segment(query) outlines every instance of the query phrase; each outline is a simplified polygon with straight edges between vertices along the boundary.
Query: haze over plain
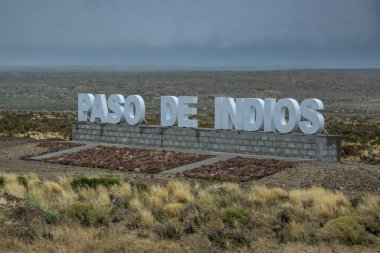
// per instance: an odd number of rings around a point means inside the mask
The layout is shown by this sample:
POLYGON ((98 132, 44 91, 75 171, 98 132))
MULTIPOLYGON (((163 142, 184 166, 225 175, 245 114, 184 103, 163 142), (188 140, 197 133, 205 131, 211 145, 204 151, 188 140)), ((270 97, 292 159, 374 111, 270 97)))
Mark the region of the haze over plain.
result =
POLYGON ((53 1, 41 0, 2 0, 0 4, 0 66, 122 66, 137 67, 142 66, 188 68, 361 68, 380 67, 380 2, 376 0, 322 0, 318 1, 306 0, 272 0, 262 1, 240 0, 233 1, 221 0, 198 0, 190 1, 156 0, 122 1, 80 0, 53 1))

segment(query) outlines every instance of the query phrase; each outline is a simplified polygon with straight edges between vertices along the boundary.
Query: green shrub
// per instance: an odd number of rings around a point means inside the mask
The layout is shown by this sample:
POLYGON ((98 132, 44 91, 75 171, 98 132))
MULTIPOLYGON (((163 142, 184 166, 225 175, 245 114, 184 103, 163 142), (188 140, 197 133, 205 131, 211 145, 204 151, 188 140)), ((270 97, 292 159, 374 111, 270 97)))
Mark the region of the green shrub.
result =
POLYGON ((5 177, 1 176, 0 177, 0 187, 4 187, 6 181, 5 177))
POLYGON ((158 234, 159 235, 161 239, 180 239, 181 237, 181 230, 174 225, 170 223, 164 223, 158 225, 154 228, 154 232, 158 234))
POLYGON ((249 246, 250 244, 250 239, 245 236, 244 234, 233 231, 229 231, 215 230, 217 231, 212 231, 208 236, 208 238, 211 242, 212 243, 222 248, 234 248, 244 246, 249 246))
POLYGON ((18 175, 17 180, 19 184, 24 186, 26 189, 28 185, 28 178, 24 176, 19 176, 18 175))
POLYGON ((0 224, 3 224, 6 220, 6 216, 1 210, 0 212, 0 224))
POLYGON ((131 186, 135 187, 138 191, 143 192, 147 192, 148 190, 148 186, 145 184, 141 182, 131 182, 131 186))
POLYGON ((370 221, 361 221, 360 224, 362 224, 366 230, 367 231, 372 234, 376 235, 380 235, 380 225, 374 222, 370 221))
POLYGON ((103 186, 108 188, 114 185, 120 185, 120 181, 118 179, 98 178, 79 178, 81 179, 76 179, 71 182, 71 185, 74 190, 77 190, 78 188, 85 187, 95 188, 99 186, 103 186))
POLYGON ((322 229, 320 234, 322 238, 328 241, 338 241, 345 244, 352 245, 358 244, 365 245, 369 244, 374 242, 374 236, 368 233, 364 227, 357 220, 350 216, 342 216, 335 219, 328 221, 322 229))
POLYGON ((233 205, 233 206, 228 207, 221 210, 221 217, 223 222, 232 226, 240 224, 240 225, 244 225, 248 223, 250 219, 249 218, 249 212, 241 207, 233 205))
POLYGON ((68 209, 67 213, 70 218, 74 218, 79 220, 83 225, 93 225, 101 221, 101 218, 99 212, 91 206, 83 204, 74 204, 68 209))
POLYGON ((50 212, 52 213, 47 213, 44 218, 46 223, 49 224, 55 224, 59 222, 61 220, 62 216, 60 212, 50 212))

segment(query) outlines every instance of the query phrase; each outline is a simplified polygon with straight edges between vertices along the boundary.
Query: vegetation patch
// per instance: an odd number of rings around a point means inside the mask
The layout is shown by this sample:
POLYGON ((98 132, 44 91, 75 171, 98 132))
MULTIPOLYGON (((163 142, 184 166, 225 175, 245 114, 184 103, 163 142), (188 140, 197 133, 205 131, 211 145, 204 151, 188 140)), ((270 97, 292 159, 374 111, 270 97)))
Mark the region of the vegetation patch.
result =
POLYGON ((102 186, 108 188, 114 185, 120 185, 120 181, 119 179, 99 178, 79 178, 81 179, 76 179, 71 182, 71 185, 74 190, 78 190, 79 188, 83 188, 87 187, 92 188, 97 188, 98 186, 102 186))
POLYGON ((250 220, 249 213, 248 211, 241 207, 237 206, 234 205, 227 208, 222 209, 221 212, 221 217, 223 221, 224 222, 229 225, 234 226, 239 225, 243 225, 247 224, 250 220))
POLYGON ((238 247, 247 246, 250 244, 250 239, 245 236, 243 232, 230 231, 216 230, 217 231, 213 231, 208 235, 208 239, 214 244, 222 248, 234 248, 238 247))
POLYGON ((366 245, 374 242, 375 239, 372 234, 368 233, 364 227, 364 226, 359 223, 356 219, 350 216, 342 216, 331 220, 326 223, 324 227, 321 231, 321 236, 326 240, 334 241, 335 240, 345 244, 352 245, 357 244, 366 245))
POLYGON ((168 222, 157 225, 154 229, 154 232, 159 235, 160 238, 163 239, 175 239, 177 240, 181 238, 181 228, 178 227, 172 223, 168 222))
POLYGON ((4 176, 0 176, 0 187, 4 187, 6 180, 4 176))
POLYGON ((67 213, 68 217, 77 219, 84 225, 93 225, 101 221, 101 218, 99 213, 97 210, 90 206, 85 204, 77 203, 78 204, 74 204, 68 209, 67 213))
MULTIPOLYGON (((279 188, 269 188, 262 185, 244 186, 234 183, 189 182, 181 180, 171 180, 165 184, 160 182, 140 188, 139 184, 131 184, 120 179, 113 184, 107 183, 101 178, 96 181, 85 179, 70 180, 61 178, 57 181, 42 180, 33 174, 22 176, 11 174, 1 174, 5 179, 4 187, 0 188, 0 237, 16 241, 19 252, 27 252, 31 247, 39 252, 56 252, 62 250, 69 252, 113 252, 109 245, 114 245, 116 250, 124 248, 134 252, 183 252, 184 248, 194 252, 214 252, 227 251, 234 252, 275 251, 279 249, 289 252, 297 252, 294 246, 301 247, 301 251, 313 252, 327 244, 340 252, 350 251, 351 247, 360 247, 361 252, 373 252, 380 243, 380 224, 379 220, 380 196, 365 194, 355 206, 351 204, 347 196, 340 192, 333 192, 320 187, 286 190, 279 188), (20 177, 27 180, 27 189, 18 182, 20 177)), ((0 245, 0 251, 8 251, 0 245)))

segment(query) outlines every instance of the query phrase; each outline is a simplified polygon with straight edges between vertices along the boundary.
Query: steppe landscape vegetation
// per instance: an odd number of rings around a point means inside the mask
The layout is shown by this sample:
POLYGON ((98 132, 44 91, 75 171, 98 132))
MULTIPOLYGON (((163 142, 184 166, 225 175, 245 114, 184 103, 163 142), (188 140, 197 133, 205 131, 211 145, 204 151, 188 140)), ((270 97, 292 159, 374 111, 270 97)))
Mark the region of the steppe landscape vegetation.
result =
POLYGON ((0 224, 0 252, 377 252, 380 247, 380 176, 379 172, 380 154, 380 75, 378 70, 305 71, 250 71, 104 72, 46 72, 30 71, 22 72, 0 71, 0 224), (298 99, 317 97, 325 101, 326 132, 342 136, 342 164, 304 163, 288 167, 277 173, 260 179, 234 182, 212 177, 202 179, 177 175, 165 176, 117 169, 80 167, 27 160, 32 156, 72 147, 71 144, 57 144, 56 140, 71 140, 71 123, 76 120, 76 97, 78 92, 140 94, 146 99, 148 113, 147 120, 149 124, 159 124, 158 109, 160 95, 168 95, 169 91, 173 95, 199 95, 199 119, 201 127, 213 127, 213 96, 250 97, 294 97, 298 99))
POLYGON ((1 252, 122 252, 139 251, 198 252, 223 251, 258 252, 270 249, 286 252, 302 251, 311 252, 318 249, 324 252, 376 252, 380 244, 380 196, 375 194, 367 194, 351 198, 339 192, 326 190, 320 187, 305 189, 284 190, 280 188, 270 188, 254 183, 249 187, 241 188, 239 184, 226 182, 212 183, 202 183, 173 179, 164 184, 145 185, 122 179, 92 178, 82 178, 72 179, 60 175, 56 181, 40 179, 37 174, 18 175, 6 173, 0 176, 0 216, 2 239, 0 245, 1 252))

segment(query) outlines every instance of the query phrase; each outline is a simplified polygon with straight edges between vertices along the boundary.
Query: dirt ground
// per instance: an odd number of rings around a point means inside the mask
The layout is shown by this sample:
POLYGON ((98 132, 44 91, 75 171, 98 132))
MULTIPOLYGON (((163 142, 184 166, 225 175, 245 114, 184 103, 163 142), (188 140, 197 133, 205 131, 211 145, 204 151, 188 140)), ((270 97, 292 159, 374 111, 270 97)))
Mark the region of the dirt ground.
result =
MULTIPOLYGON (((270 187, 279 187, 287 189, 296 188, 307 188, 313 186, 321 186, 328 189, 339 190, 351 195, 355 195, 363 193, 376 193, 380 194, 380 166, 376 165, 366 165, 357 163, 347 162, 331 164, 315 162, 304 162, 296 164, 293 168, 288 168, 274 174, 255 181, 243 182, 241 186, 248 186, 254 183, 258 183, 266 185, 270 187)), ((170 175, 150 175, 142 173, 126 172, 115 170, 79 167, 35 161, 24 160, 20 157, 37 155, 48 151, 48 148, 38 147, 38 141, 29 139, 15 138, 0 138, 0 173, 4 172, 20 174, 26 174, 32 172, 38 174, 43 178, 54 179, 59 176, 78 177, 89 177, 93 176, 110 177, 118 177, 136 180, 147 184, 155 182, 165 181, 176 176, 170 175)), ((194 179, 187 179, 191 181, 206 182, 210 182, 210 180, 194 179)))

